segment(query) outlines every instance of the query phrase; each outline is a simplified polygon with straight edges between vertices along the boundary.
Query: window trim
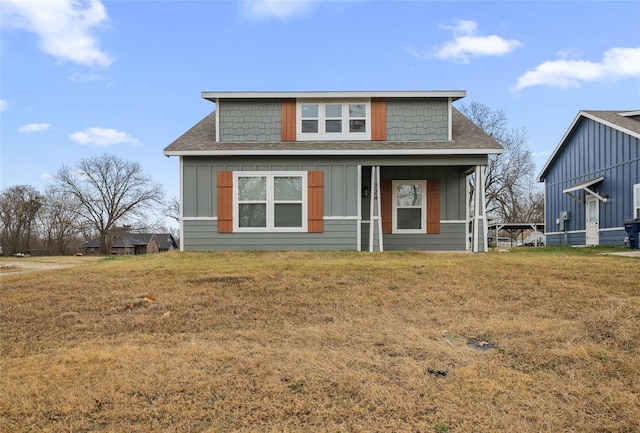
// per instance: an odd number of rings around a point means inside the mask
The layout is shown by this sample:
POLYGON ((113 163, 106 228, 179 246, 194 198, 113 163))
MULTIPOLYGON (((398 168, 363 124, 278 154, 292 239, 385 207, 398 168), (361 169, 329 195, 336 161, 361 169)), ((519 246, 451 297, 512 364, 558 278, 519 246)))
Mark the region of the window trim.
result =
POLYGON ((308 171, 233 171, 233 190, 232 194, 233 202, 233 232, 238 233, 300 233, 308 231, 308 171), (238 177, 266 177, 266 190, 267 196, 265 201, 266 207, 266 227, 239 227, 239 218, 238 177), (302 209, 302 222, 301 227, 275 227, 275 204, 280 203, 292 203, 292 201, 276 201, 274 198, 274 179, 277 177, 300 177, 302 182, 302 198, 300 202, 302 209))
POLYGON ((371 121, 371 98, 364 99, 344 100, 334 100, 330 99, 316 100, 301 99, 297 100, 296 117, 296 141, 318 141, 371 140, 371 132, 372 128, 371 121), (325 105, 342 105, 342 133, 330 132, 326 132, 326 120, 338 120, 334 117, 326 118, 325 105), (318 106, 318 118, 302 118, 302 105, 314 104, 318 106), (366 110, 365 117, 357 117, 351 118, 349 115, 349 104, 364 104, 366 110), (318 120, 318 133, 302 133, 302 124, 303 120, 318 120), (361 120, 365 119, 365 132, 349 132, 350 124, 350 120, 361 120))
POLYGON ((392 190, 392 234, 427 234, 427 180, 392 180, 391 184, 392 190), (422 186, 422 205, 420 206, 421 212, 421 229, 400 229, 397 227, 398 221, 398 217, 397 212, 398 208, 397 203, 397 185, 402 185, 405 184, 411 184, 415 185, 418 184, 422 186))
POLYGON ((640 195, 640 183, 633 185, 633 218, 640 218, 640 199, 638 198, 640 195))

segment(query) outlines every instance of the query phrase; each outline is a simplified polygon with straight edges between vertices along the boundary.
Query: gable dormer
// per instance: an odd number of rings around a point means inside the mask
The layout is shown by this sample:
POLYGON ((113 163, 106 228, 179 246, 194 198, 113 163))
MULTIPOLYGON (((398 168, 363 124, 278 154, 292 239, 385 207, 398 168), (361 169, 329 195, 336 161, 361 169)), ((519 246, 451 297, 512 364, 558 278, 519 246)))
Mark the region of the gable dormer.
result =
POLYGON ((452 102, 465 96, 465 91, 386 91, 369 92, 358 91, 354 92, 203 92, 202 97, 216 103, 216 142, 276 142, 297 141, 302 142, 353 141, 434 142, 432 141, 452 141, 452 102))

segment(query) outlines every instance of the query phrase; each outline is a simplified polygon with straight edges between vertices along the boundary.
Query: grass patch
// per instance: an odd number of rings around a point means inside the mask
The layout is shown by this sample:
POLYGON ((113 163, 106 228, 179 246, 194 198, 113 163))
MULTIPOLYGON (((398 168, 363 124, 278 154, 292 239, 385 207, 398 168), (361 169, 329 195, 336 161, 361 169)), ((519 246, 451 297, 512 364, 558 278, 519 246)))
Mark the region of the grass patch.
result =
POLYGON ((87 263, 75 268, 2 276, 0 291, 0 366, 0 431, 206 432, 247 431, 487 432, 512 431, 636 432, 640 430, 640 325, 640 289, 634 269, 638 259, 554 247, 517 249, 515 254, 434 254, 413 252, 369 253, 321 252, 169 253, 87 263))

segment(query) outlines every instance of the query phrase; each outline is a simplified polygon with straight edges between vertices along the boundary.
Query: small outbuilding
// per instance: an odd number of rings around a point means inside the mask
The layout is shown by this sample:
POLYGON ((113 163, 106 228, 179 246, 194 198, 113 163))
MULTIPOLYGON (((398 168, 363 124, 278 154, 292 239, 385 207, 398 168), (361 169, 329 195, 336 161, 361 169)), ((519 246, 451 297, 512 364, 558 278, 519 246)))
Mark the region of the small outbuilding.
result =
POLYGON ((537 180, 544 183, 546 241, 547 245, 623 245, 627 235, 624 225, 624 219, 640 218, 640 110, 630 111, 589 111, 578 113, 540 173, 537 180))

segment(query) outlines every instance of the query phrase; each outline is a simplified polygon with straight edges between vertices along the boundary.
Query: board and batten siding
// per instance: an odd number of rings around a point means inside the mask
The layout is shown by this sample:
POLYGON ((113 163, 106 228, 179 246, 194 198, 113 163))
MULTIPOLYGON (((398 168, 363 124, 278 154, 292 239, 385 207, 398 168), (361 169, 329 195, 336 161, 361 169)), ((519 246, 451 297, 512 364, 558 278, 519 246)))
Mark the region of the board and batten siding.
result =
MULTIPOLYGON (((545 222, 549 245, 565 241, 564 234, 556 236, 550 233, 559 231, 556 221, 562 211, 570 211, 570 219, 567 225, 567 232, 585 230, 585 206, 561 191, 580 182, 604 176, 604 180, 591 188, 602 196, 608 196, 608 202, 599 204, 600 216, 599 223, 601 244, 619 245, 627 234, 622 230, 603 231, 603 229, 619 229, 623 227, 623 220, 633 216, 632 205, 633 185, 640 182, 640 140, 601 123, 587 118, 582 118, 576 126, 570 136, 566 138, 563 147, 548 170, 545 178, 546 216, 545 222)), ((584 234, 575 234, 569 240, 581 245, 584 244, 584 234)), ((584 202, 585 191, 572 192, 584 202)))
POLYGON ((205 157, 183 158, 182 166, 183 176, 183 217, 218 217, 218 202, 213 199, 217 196, 218 178, 218 172, 239 171, 323 171, 323 209, 325 217, 357 216, 357 208, 358 192, 356 188, 358 167, 357 163, 341 162, 337 159, 316 159, 312 160, 301 158, 280 158, 226 159, 223 165, 218 159, 205 157))
POLYGON ((357 183, 357 165, 328 159, 313 162, 303 158, 239 158, 225 160, 225 164, 220 164, 216 158, 200 157, 189 157, 182 160, 183 184, 183 244, 186 251, 230 249, 357 249, 357 202, 358 198, 357 183), (305 171, 313 173, 308 180, 309 202, 313 204, 315 196, 322 195, 322 202, 319 207, 324 217, 309 222, 308 233, 232 233, 231 209, 221 209, 222 203, 229 203, 228 198, 216 199, 221 181, 223 194, 232 194, 232 175, 234 171, 305 171), (225 225, 219 234, 219 224, 225 225))
MULTIPOLYGON (((382 226, 384 249, 389 250, 399 249, 404 250, 409 249, 433 251, 458 251, 465 250, 467 233, 466 220, 466 182, 465 177, 460 175, 462 169, 458 166, 396 166, 386 167, 382 166, 381 170, 382 218, 382 226), (426 180, 428 190, 432 187, 431 194, 427 194, 427 212, 433 213, 427 216, 432 223, 428 234, 392 234, 391 207, 391 184, 391 180, 426 180), (430 204, 429 200, 438 201, 437 205, 430 204), (433 189, 436 184, 439 195, 433 189), (439 217, 434 216, 435 211, 439 217)), ((369 251, 369 226, 370 198, 362 198, 362 211, 364 222, 362 229, 362 251, 369 251)), ((370 188, 370 167, 364 166, 363 171, 363 186, 370 188)))
POLYGON ((325 220, 323 232, 319 233, 218 233, 218 221, 212 220, 187 220, 183 222, 183 230, 181 234, 185 251, 255 250, 357 250, 357 221, 354 219, 346 220, 325 220))

